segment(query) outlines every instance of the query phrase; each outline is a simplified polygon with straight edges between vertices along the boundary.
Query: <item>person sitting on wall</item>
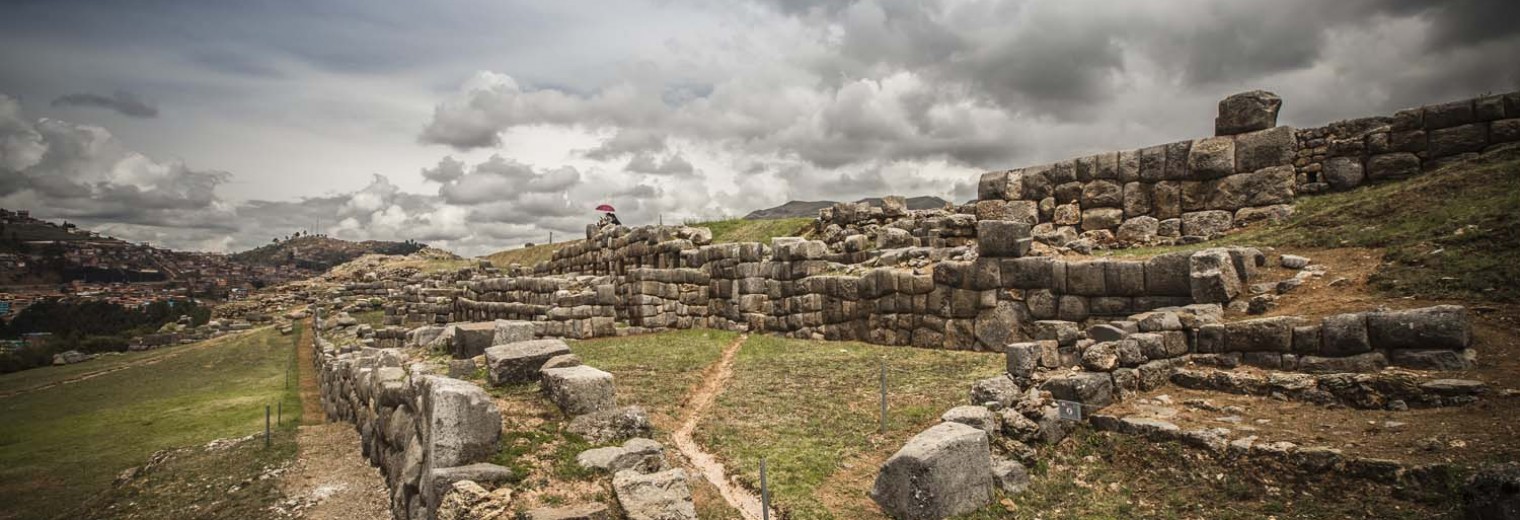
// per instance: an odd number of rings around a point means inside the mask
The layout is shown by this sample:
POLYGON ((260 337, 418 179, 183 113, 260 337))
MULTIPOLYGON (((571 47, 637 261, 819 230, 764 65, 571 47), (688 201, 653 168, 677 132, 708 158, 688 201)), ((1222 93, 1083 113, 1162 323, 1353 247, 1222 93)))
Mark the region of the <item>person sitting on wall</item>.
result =
POLYGON ((597 211, 601 211, 605 213, 598 221, 596 225, 599 228, 605 227, 609 225, 616 226, 622 226, 621 222, 615 214, 612 205, 604 204, 597 207, 597 211))

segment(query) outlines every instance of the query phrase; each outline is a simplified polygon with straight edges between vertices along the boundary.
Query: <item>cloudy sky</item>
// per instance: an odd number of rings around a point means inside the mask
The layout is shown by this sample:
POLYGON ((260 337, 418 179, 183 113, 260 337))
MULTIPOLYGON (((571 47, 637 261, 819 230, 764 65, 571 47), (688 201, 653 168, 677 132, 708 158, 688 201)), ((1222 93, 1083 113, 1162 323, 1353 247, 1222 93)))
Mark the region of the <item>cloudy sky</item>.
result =
POLYGON ((1520 3, 1511 0, 1045 1, 949 0, 688 0, 411 2, 407 1, 108 2, 6 1, 0 23, 0 206, 72 221, 131 240, 185 249, 236 251, 309 227, 343 238, 416 239, 470 255, 582 233, 599 203, 613 203, 626 224, 735 216, 790 200, 848 199, 893 194, 972 198, 978 172, 1211 134, 1216 101, 1229 93, 1261 87, 1285 98, 1281 124, 1303 126, 1520 87, 1520 3))

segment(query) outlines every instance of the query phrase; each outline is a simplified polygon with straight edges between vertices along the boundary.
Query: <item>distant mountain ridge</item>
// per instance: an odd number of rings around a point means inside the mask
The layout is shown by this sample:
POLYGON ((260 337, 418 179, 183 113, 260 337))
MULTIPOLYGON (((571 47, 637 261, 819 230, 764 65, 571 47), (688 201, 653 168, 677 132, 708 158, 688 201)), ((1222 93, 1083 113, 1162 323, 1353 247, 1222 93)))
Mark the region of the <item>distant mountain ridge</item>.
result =
MULTIPOLYGON (((791 201, 776 207, 753 211, 742 218, 752 220, 816 217, 819 210, 833 206, 836 201, 791 201)), ((934 209, 943 207, 948 203, 943 199, 932 196, 920 196, 905 199, 908 209, 913 210, 934 209)), ((859 199, 855 202, 866 202, 873 206, 880 206, 883 200, 878 197, 859 199)))

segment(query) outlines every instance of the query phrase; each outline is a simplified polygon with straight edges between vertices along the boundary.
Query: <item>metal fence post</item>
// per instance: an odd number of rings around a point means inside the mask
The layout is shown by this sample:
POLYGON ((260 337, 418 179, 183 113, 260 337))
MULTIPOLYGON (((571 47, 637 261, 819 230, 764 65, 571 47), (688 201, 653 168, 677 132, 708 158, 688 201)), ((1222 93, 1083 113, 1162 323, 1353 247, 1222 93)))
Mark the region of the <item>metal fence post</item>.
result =
POLYGON ((265 434, 266 448, 269 448, 271 445, 271 440, 270 436, 271 426, 270 421, 271 415, 271 411, 270 406, 266 405, 266 425, 265 434))
POLYGON ((766 464, 766 460, 763 456, 760 461, 760 476, 761 494, 762 520, 769 520, 769 498, 767 477, 766 464))
POLYGON ((888 408, 887 397, 887 385, 885 363, 883 359, 880 365, 880 420, 879 433, 885 433, 887 429, 887 412, 888 408))

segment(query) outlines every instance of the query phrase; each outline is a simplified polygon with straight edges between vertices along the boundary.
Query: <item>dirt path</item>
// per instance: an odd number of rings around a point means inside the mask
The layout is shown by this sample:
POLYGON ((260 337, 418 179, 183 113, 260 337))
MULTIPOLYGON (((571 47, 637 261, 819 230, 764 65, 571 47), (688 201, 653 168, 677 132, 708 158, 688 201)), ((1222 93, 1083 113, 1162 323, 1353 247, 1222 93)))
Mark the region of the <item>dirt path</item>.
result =
POLYGON ((230 339, 261 330, 265 327, 261 327, 206 340, 197 345, 190 345, 178 350, 163 354, 125 363, 96 371, 88 372, 62 379, 26 388, 0 393, 0 399, 26 394, 68 384, 76 383, 123 370, 155 364, 187 353, 206 349, 222 343, 230 339))
POLYGON ((691 437, 697 424, 704 416, 731 377, 734 359, 748 336, 741 336, 726 348, 721 359, 708 369, 703 381, 691 398, 681 424, 672 437, 677 448, 692 466, 715 487, 727 503, 750 520, 762 519, 762 505, 759 498, 748 490, 734 484, 727 476, 725 468, 713 455, 704 451, 691 437))
POLYGON ((369 465, 363 458, 359 435, 350 424, 326 421, 322 411, 313 362, 315 353, 313 326, 308 319, 298 344, 299 379, 302 402, 302 423, 297 435, 298 452, 297 459, 285 476, 282 485, 285 494, 301 503, 302 518, 322 520, 338 520, 358 518, 386 518, 390 516, 389 492, 378 469, 369 465))

